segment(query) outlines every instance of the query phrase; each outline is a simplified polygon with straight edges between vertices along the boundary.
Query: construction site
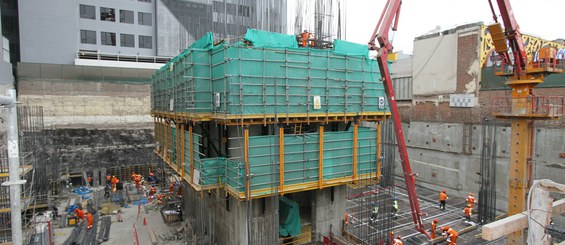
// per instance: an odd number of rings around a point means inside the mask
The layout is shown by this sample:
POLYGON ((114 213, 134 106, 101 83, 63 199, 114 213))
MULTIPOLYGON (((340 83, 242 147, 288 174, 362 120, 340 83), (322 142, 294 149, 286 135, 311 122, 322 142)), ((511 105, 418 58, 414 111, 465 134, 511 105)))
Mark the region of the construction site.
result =
POLYGON ((0 102, 0 244, 63 245, 86 244, 323 244, 330 245, 369 244, 565 244, 565 107, 565 40, 546 40, 533 30, 521 30, 519 24, 530 19, 512 8, 511 2, 525 9, 530 3, 507 0, 485 0, 492 18, 441 29, 421 30, 414 38, 411 54, 394 49, 394 34, 416 19, 400 10, 411 1, 385 0, 370 18, 375 20, 374 29, 362 29, 348 24, 360 3, 342 0, 177 0, 53 1, 3 0, 1 5, 0 102), (362 44, 347 38, 352 29, 369 37, 362 44))

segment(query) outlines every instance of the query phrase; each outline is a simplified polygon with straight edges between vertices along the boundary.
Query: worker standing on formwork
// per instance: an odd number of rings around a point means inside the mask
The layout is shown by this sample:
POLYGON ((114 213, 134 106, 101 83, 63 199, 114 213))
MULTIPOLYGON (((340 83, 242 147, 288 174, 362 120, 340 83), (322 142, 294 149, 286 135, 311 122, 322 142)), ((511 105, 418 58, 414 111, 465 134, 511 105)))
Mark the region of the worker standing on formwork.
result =
POLYGON ((445 226, 440 229, 444 232, 443 235, 444 237, 448 237, 447 238, 446 240, 449 245, 456 245, 456 241, 458 237, 458 235, 456 231, 448 226, 445 226))
POLYGON ((372 224, 377 221, 378 211, 379 209, 374 202, 371 202, 373 208, 372 209, 372 213, 370 219, 370 224, 372 224))
POLYGON ((308 40, 310 39, 311 35, 307 30, 304 30, 302 34, 301 35, 301 39, 302 47, 307 47, 308 45, 308 40))
POLYGON ((393 245, 403 245, 403 243, 401 237, 402 236, 397 236, 394 240, 393 245))
POLYGON ((477 202, 475 198, 473 193, 470 193, 468 197, 466 198, 467 204, 470 207, 471 211, 473 210, 475 202, 476 203, 477 202))
POLYGON ((399 209, 398 202, 396 197, 394 197, 393 200, 393 204, 392 208, 391 213, 394 219, 398 218, 397 217, 397 213, 399 209))
POLYGON ((119 179, 115 177, 117 176, 112 176, 111 183, 113 192, 116 192, 116 187, 119 182, 119 179))
POLYGON ((471 210, 470 206, 466 206, 463 211, 465 215, 466 222, 471 222, 471 214, 472 212, 471 213, 472 208, 471 210))
POLYGON ((432 239, 435 239, 436 237, 436 235, 437 225, 439 221, 438 219, 434 219, 431 224, 431 230, 430 234, 432 239))
POLYGON ((444 188, 443 191, 440 193, 439 198, 440 203, 439 206, 440 209, 445 210, 446 202, 446 201, 448 198, 447 193, 446 195, 446 191, 444 188))

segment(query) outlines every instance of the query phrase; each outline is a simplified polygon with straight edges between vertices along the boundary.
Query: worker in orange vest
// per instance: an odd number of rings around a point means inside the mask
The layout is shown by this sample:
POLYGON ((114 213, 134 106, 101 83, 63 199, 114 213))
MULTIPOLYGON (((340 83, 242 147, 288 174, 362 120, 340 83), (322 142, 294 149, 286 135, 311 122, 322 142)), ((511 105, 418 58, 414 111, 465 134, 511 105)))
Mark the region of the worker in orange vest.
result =
POLYGON ((91 229, 93 224, 93 219, 92 214, 86 211, 85 210, 87 221, 87 229, 91 229))
POLYGON ((153 185, 152 185, 149 192, 149 196, 153 196, 156 192, 156 187, 153 185))
POLYGON ((436 238, 436 233, 437 225, 439 221, 438 219, 434 219, 431 224, 431 238, 434 239, 436 238))
POLYGON ((135 183, 136 189, 138 189, 140 185, 141 181, 141 175, 139 174, 135 174, 133 180, 135 183))
POLYGON ((393 245, 403 245, 403 243, 401 239, 401 236, 397 236, 393 241, 393 245))
POLYGON ((477 202, 475 198, 473 193, 470 193, 468 197, 466 199, 468 206, 471 208, 471 212, 473 210, 474 206, 475 203, 477 202))
POLYGON ((92 186, 93 178, 90 176, 88 176, 87 179, 88 185, 91 186, 92 186))
POLYGON ((82 222, 84 219, 84 212, 80 209, 77 207, 73 212, 78 219, 78 222, 82 222))
POLYGON ((443 235, 443 236, 447 237, 447 241, 449 245, 456 245, 456 241, 458 237, 458 235, 456 231, 448 226, 445 226, 440 229, 444 232, 443 235))
POLYGON ((311 35, 307 30, 306 31, 305 29, 301 35, 301 39, 302 47, 307 47, 308 45, 308 39, 310 39, 311 35))
POLYGON ((113 190, 114 193, 116 191, 116 187, 117 183, 121 182, 119 180, 119 179, 114 176, 112 176, 111 182, 113 190))
POLYGON ((440 193, 439 198, 440 202, 439 207, 440 209, 445 210, 446 201, 448 198, 447 193, 446 195, 446 191, 444 188, 443 191, 440 193))
POLYGON ((472 208, 471 210, 470 206, 466 206, 468 207, 465 207, 463 211, 465 215, 465 218, 467 222, 471 222, 471 212, 472 208))

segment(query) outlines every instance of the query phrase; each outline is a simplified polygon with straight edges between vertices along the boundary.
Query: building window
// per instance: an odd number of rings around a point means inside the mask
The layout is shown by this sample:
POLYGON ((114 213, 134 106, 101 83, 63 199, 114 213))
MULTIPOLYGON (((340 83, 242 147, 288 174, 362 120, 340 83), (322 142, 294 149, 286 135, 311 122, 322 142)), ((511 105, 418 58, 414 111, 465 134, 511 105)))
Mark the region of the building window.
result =
POLYGON ((134 39, 134 35, 128 34, 120 34, 120 42, 122 47, 135 47, 134 39))
POLYGON ((146 25, 151 26, 152 24, 152 20, 151 13, 148 13, 138 12, 138 24, 142 25, 146 25))
POLYGON ((150 36, 144 36, 140 35, 138 36, 139 38, 139 48, 146 48, 151 49, 152 47, 152 37, 150 36))
POLYGON ((96 31, 86 30, 80 30, 81 42, 81 43, 86 44, 96 44, 96 31))
POLYGON ((139 0, 137 1, 142 2, 151 3, 151 0, 139 0))
POLYGON ((95 6, 85 5, 81 5, 83 4, 79 5, 80 14, 80 18, 91 19, 96 19, 95 16, 95 6))
POLYGON ((115 9, 111 8, 101 7, 100 10, 100 20, 105 21, 110 21, 114 22, 115 20, 115 9))
POLYGON ((115 33, 107 32, 101 32, 101 44, 103 45, 116 46, 116 35, 115 33))
POLYGON ((133 24, 134 22, 134 13, 133 11, 125 10, 120 10, 120 22, 122 23, 126 23, 133 24))

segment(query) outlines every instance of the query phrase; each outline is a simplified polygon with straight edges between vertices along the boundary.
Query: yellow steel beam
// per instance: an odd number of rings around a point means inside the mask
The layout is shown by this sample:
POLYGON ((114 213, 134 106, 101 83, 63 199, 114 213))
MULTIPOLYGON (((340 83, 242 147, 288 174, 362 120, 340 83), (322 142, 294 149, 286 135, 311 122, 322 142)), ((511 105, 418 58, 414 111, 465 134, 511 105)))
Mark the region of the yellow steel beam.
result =
POLYGON ((323 141, 324 143, 324 127, 323 125, 319 127, 319 172, 318 184, 318 188, 321 189, 323 188, 323 159, 324 153, 323 155, 324 146, 323 141))
POLYGON ((358 153, 358 126, 357 122, 354 123, 353 142, 353 166, 352 168, 353 172, 352 176, 353 180, 357 180, 357 171, 358 153))
MULTIPOLYGON (((509 181, 508 216, 520 213, 526 209, 526 195, 528 188, 529 177, 528 164, 530 155, 531 137, 531 120, 523 119, 517 119, 512 121, 511 132, 510 162, 509 181)), ((521 244, 524 236, 523 230, 520 230, 511 234, 507 237, 509 244, 521 244)))
POLYGON ((190 175, 191 173, 190 179, 190 183, 193 184, 194 182, 194 152, 193 145, 194 147, 193 136, 193 128, 191 124, 189 127, 189 141, 190 147, 189 145, 190 163, 190 175))
POLYGON ((245 175, 246 185, 246 196, 247 200, 251 200, 250 178, 249 159, 248 160, 249 140, 249 132, 248 128, 244 128, 244 157, 245 169, 246 177, 245 175))
POLYGON ((181 176, 184 177, 185 175, 185 132, 184 128, 185 126, 184 124, 180 124, 181 142, 181 165, 182 163, 181 176))
POLYGON ((382 152, 382 141, 381 137, 382 129, 382 125, 383 121, 381 121, 377 123, 377 139, 376 160, 377 158, 376 164, 377 162, 376 169, 376 177, 378 182, 380 182, 381 174, 382 174, 381 171, 382 160, 381 156, 382 152))
POLYGON ((283 192, 284 188, 284 140, 284 128, 280 126, 279 131, 279 175, 280 173, 279 180, 279 191, 282 196, 285 193, 283 192))

